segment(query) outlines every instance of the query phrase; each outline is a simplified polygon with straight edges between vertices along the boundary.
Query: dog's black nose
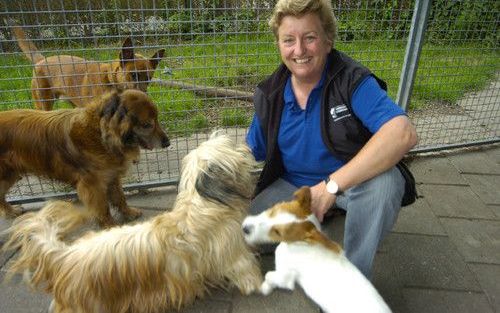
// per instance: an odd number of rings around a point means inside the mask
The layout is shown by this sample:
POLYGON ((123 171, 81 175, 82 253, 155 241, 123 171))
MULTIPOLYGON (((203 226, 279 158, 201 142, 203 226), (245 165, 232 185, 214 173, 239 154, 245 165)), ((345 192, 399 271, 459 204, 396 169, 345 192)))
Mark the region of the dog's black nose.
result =
POLYGON ((251 233, 253 227, 250 225, 244 225, 242 228, 242 229, 245 235, 246 233, 247 235, 251 233))
POLYGON ((165 136, 165 137, 162 138, 161 144, 163 148, 166 148, 170 146, 170 142, 169 138, 165 136))

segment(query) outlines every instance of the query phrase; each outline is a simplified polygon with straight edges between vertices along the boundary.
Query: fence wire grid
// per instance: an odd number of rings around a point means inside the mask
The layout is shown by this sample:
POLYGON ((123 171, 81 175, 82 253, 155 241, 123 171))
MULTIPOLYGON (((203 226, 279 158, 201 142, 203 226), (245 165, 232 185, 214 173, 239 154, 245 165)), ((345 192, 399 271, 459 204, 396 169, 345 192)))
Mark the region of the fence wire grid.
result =
MULTIPOLYGON (((13 35, 13 26, 19 26, 44 57, 51 57, 57 69, 69 65, 63 54, 81 58, 72 60, 71 66, 89 69, 88 62, 110 63, 127 53, 127 38, 131 39, 135 60, 139 59, 138 53, 149 60, 160 50, 165 49, 164 55, 149 81, 148 93, 160 109, 159 120, 171 139, 170 148, 141 152, 141 161, 132 167, 124 182, 126 188, 132 189, 173 184, 178 180, 182 157, 206 138, 213 129, 224 129, 239 141, 243 141, 253 113, 252 96, 255 86, 278 66, 280 58, 267 22, 275 2, 271 1, 207 0, 182 1, 174 0, 59 0, 0 1, 0 110, 35 108, 32 92, 33 65, 21 51, 18 42, 13 35)), ((389 95, 403 106, 417 129, 420 140, 413 153, 500 141, 500 89, 499 34, 500 2, 495 0, 386 0, 343 0, 332 2, 338 22, 338 38, 334 46, 367 66, 388 83, 389 95), (401 99, 405 91, 409 94, 408 101, 401 99), (412 36, 420 30, 422 37, 412 36), (408 54, 417 55, 412 61, 408 54)), ((60 183, 26 175, 9 191, 8 200, 13 203, 27 202, 74 193, 73 189, 60 183)), ((51 98, 45 102, 54 102, 54 109, 73 108, 71 97, 51 98)), ((72 75, 52 70, 45 78, 54 79, 51 75, 72 75)), ((99 89, 102 85, 89 83, 85 88, 99 89)), ((87 102, 88 95, 79 94, 74 96, 87 102)))

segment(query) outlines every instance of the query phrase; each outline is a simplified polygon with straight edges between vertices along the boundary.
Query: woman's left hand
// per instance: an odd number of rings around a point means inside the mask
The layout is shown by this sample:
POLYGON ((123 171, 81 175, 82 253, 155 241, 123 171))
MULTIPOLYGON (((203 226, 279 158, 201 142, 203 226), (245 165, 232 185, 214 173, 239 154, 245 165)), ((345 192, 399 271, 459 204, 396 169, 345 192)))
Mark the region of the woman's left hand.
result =
POLYGON ((322 222, 325 214, 334 204, 336 200, 336 196, 326 191, 326 185, 323 181, 310 188, 311 192, 311 210, 316 216, 320 222, 322 222))

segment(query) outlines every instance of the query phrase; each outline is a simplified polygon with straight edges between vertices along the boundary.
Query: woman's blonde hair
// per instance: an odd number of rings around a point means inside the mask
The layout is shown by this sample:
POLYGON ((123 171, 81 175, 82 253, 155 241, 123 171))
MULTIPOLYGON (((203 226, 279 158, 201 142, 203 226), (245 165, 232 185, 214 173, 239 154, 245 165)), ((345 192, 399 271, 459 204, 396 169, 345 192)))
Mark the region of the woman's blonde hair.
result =
POLYGON ((311 13, 317 14, 320 20, 322 27, 325 32, 327 39, 331 41, 332 47, 336 38, 337 32, 337 23, 330 0, 279 0, 276 4, 272 15, 269 21, 269 25, 274 33, 276 40, 278 40, 278 29, 284 17, 289 16, 300 17, 306 14, 311 13))

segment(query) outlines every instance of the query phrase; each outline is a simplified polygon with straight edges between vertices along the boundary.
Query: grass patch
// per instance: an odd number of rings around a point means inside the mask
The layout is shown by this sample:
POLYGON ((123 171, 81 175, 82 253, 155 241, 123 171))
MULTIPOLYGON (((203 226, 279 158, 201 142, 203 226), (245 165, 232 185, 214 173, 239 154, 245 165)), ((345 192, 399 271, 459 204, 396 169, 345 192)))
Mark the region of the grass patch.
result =
POLYGON ((247 115, 245 111, 246 110, 235 108, 226 108, 228 109, 223 109, 221 113, 221 122, 223 126, 235 126, 248 125, 250 124, 250 120, 247 115))
MULTIPOLYGON (((257 83, 273 72, 280 61, 277 49, 270 34, 218 35, 214 34, 201 37, 193 41, 171 45, 166 44, 167 50, 165 57, 154 76, 166 80, 175 80, 197 85, 224 87, 252 92, 257 83)), ((429 102, 442 102, 453 105, 468 92, 475 91, 485 87, 494 77, 499 68, 498 51, 470 43, 465 44, 456 44, 452 47, 427 44, 423 47, 410 105, 410 109, 417 108, 429 102)), ((184 90, 151 85, 149 93, 159 106, 161 123, 171 134, 188 134, 214 125, 213 119, 217 119, 217 125, 246 127, 250 122, 248 111, 252 104, 246 102, 241 109, 241 103, 233 106, 224 101, 215 100, 184 90)), ((369 41, 339 42, 337 48, 367 66, 378 76, 387 82, 389 95, 396 100, 401 68, 403 64, 406 42, 400 41, 373 40, 369 41)), ((4 54, 0 60, 0 110, 32 107, 30 86, 32 66, 22 55, 16 54, 4 54)), ((71 54, 94 60, 110 60, 117 57, 120 46, 116 42, 117 46, 103 47, 96 49, 75 48, 69 51, 62 47, 67 54, 71 54)), ((71 107, 68 103, 60 101, 55 107, 71 107)), ((137 50, 144 55, 151 55, 154 51, 146 52, 137 50)))

